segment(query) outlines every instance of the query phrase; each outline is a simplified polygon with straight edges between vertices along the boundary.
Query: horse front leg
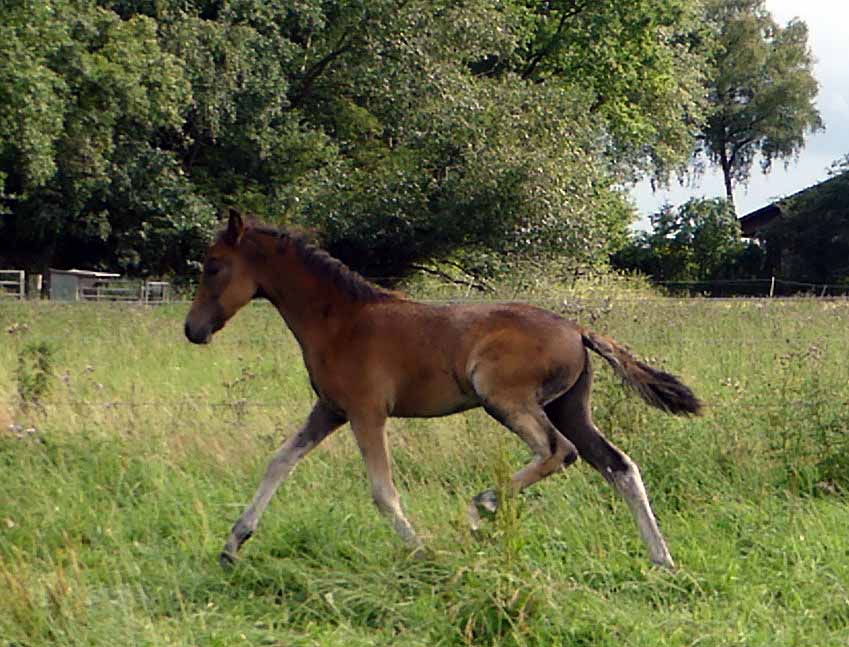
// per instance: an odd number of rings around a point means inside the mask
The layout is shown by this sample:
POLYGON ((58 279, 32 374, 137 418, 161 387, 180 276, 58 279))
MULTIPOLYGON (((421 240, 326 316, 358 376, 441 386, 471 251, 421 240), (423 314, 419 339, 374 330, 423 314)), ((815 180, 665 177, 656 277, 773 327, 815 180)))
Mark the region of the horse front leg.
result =
POLYGON ((330 409, 319 400, 314 406, 304 426, 293 436, 284 442, 275 453, 255 494, 252 501, 233 526, 219 558, 220 564, 225 568, 234 562, 238 551, 242 544, 250 538, 257 527, 260 519, 274 493, 291 472, 299 460, 320 443, 326 437, 345 423, 346 419, 330 409))
POLYGON ((417 555, 424 555, 424 547, 402 509, 398 492, 393 482, 390 458, 386 440, 385 427, 386 415, 370 415, 352 416, 351 424, 354 435, 364 461, 371 488, 372 498, 380 513, 390 520, 393 528, 412 552, 417 555))

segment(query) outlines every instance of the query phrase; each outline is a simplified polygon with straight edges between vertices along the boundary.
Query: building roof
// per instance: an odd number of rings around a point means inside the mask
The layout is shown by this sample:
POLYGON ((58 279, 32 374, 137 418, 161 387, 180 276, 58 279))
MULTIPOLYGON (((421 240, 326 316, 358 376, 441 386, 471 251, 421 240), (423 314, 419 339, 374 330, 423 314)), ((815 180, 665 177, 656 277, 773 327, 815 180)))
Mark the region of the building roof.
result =
POLYGON ((113 273, 89 270, 72 269, 64 270, 50 268, 49 271, 52 274, 64 274, 77 276, 81 278, 119 278, 121 275, 117 273, 113 273))
POLYGON ((776 218, 781 215, 781 208, 780 203, 776 202, 758 209, 745 215, 738 219, 740 225, 742 236, 749 238, 756 237, 757 231, 771 222, 776 218))
POLYGON ((764 227, 783 214, 790 202, 808 194, 820 191, 838 180, 845 179, 849 172, 837 174, 823 181, 792 194, 742 216, 738 219, 742 235, 749 238, 756 238, 759 230, 764 227))

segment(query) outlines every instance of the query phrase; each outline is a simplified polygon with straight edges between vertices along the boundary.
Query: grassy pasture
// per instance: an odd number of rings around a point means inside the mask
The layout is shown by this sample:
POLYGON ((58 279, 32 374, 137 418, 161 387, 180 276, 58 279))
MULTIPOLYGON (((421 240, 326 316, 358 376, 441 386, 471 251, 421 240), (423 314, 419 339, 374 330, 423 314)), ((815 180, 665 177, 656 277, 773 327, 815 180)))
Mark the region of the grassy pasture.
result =
POLYGON ((477 540, 469 536, 463 515, 469 497, 506 477, 527 458, 523 445, 479 412, 430 421, 391 421, 395 475, 407 513, 432 550, 428 560, 412 560, 371 504, 362 463, 347 429, 341 430, 305 459, 276 497, 234 571, 223 573, 215 561, 229 527, 251 496, 273 448, 296 428, 310 407, 311 394, 296 344, 269 306, 247 308, 206 348, 193 347, 181 338, 185 305, 153 308, 0 303, 0 645, 423 645, 849 645, 849 303, 810 300, 729 302, 656 300, 572 312, 690 383, 710 405, 704 418, 682 421, 650 409, 619 387, 599 358, 594 403, 597 424, 638 462, 678 569, 671 573, 651 568, 625 505, 593 471, 580 463, 510 503, 477 540), (37 403, 22 406, 19 392, 37 403))

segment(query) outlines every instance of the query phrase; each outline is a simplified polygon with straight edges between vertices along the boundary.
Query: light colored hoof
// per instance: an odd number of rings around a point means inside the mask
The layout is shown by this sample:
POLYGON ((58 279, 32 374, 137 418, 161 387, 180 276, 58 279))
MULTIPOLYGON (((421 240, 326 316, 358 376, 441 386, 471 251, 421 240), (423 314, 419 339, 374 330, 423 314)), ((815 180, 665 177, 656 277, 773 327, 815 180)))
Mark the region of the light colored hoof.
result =
POLYGON ((674 561, 668 551, 665 555, 653 556, 651 557, 651 561, 654 565, 670 570, 675 570, 675 565, 674 561))
POLYGON ((472 500, 467 509, 467 517, 470 528, 473 533, 477 533, 480 529, 482 521, 476 504, 472 500))

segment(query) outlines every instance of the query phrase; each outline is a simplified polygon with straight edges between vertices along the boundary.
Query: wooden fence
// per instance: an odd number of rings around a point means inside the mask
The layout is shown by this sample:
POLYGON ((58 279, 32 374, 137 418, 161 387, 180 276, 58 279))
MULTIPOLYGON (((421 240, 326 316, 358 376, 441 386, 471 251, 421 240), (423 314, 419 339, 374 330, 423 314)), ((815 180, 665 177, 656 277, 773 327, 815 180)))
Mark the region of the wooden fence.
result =
POLYGON ((78 292, 80 301, 98 301, 131 302, 150 304, 165 303, 169 301, 169 286, 168 282, 150 281, 139 282, 121 279, 98 280, 95 285, 81 285, 78 292))
MULTIPOLYGON (((170 283, 162 281, 138 281, 116 278, 71 276, 72 280, 58 298, 51 287, 50 299, 62 301, 106 301, 151 304, 169 303, 172 297, 170 283)), ((9 298, 23 300, 27 298, 26 273, 22 270, 0 270, 0 299, 9 298)), ((41 298, 41 284, 40 280, 31 285, 31 298, 41 298)), ((40 278, 40 275, 30 275, 30 278, 40 278)), ((64 275, 68 275, 72 272, 60 272, 64 275)))
POLYGON ((5 297, 16 298, 22 300, 25 298, 25 272, 22 270, 0 270, 0 298, 5 297))
POLYGON ((142 284, 142 302, 147 304, 164 303, 170 301, 170 283, 162 281, 147 281, 142 284))

